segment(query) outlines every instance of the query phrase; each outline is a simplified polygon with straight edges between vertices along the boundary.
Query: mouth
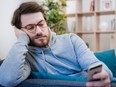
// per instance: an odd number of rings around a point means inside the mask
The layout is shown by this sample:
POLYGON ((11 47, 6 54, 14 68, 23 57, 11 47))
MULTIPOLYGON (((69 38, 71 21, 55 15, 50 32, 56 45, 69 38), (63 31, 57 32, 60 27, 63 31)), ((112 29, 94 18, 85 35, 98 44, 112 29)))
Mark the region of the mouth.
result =
POLYGON ((43 36, 41 37, 36 37, 35 40, 42 40, 46 39, 45 35, 43 38, 43 36))

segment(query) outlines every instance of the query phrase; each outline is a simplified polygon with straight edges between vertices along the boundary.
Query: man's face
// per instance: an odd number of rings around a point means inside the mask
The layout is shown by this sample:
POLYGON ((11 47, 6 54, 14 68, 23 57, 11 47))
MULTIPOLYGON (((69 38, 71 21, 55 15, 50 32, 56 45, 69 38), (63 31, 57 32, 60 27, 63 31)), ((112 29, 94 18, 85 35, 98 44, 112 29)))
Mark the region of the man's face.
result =
POLYGON ((46 47, 48 44, 50 37, 50 32, 48 28, 47 24, 44 18, 42 13, 40 12, 36 12, 38 13, 33 13, 21 15, 21 18, 22 28, 23 26, 22 30, 28 34, 31 40, 30 45, 38 47, 46 47))

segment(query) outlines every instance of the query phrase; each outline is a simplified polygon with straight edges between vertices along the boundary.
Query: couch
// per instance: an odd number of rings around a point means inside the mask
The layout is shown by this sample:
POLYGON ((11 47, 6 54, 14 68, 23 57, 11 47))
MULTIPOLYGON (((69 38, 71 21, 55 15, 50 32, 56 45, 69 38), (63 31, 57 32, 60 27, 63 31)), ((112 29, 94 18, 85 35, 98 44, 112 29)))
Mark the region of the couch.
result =
MULTIPOLYGON (((52 75, 48 75, 40 76, 40 74, 33 72, 32 72, 31 76, 26 80, 22 82, 22 83, 17 86, 18 87, 85 87, 85 85, 86 79, 80 78, 71 77, 60 75, 62 76, 52 75), (42 79, 45 78, 43 77, 45 76, 49 77, 46 79, 42 79), (32 79, 33 77, 37 79, 32 79)), ((102 52, 98 52, 94 53, 96 57, 107 65, 112 72, 113 73, 113 77, 114 77, 112 81, 111 87, 116 87, 116 65, 115 50, 113 49, 111 50, 104 51, 102 52)), ((0 64, 4 61, 2 60, 1 62, 0 60, 0 64)), ((0 87, 2 87, 1 85, 0 87)))

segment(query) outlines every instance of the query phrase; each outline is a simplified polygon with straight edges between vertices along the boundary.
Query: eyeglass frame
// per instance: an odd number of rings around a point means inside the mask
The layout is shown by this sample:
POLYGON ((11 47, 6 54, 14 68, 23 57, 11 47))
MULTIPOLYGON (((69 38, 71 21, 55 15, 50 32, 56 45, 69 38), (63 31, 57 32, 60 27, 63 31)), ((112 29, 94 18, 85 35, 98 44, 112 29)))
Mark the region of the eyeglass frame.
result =
MULTIPOLYGON (((28 31, 33 30, 35 30, 30 32, 30 33, 35 32, 37 28, 37 26, 41 29, 48 27, 47 26, 47 24, 45 20, 42 20, 40 21, 36 24, 29 24, 23 27, 20 27, 26 29, 28 31), (33 25, 33 28, 33 29, 26 28, 29 26, 32 25, 33 25), (44 22, 43 26, 44 24, 43 28, 42 25, 39 23, 43 21, 44 21, 44 22), (41 25, 41 26, 40 27, 40 25, 41 25)), ((31 27, 32 27, 32 26, 31 26, 31 27)))

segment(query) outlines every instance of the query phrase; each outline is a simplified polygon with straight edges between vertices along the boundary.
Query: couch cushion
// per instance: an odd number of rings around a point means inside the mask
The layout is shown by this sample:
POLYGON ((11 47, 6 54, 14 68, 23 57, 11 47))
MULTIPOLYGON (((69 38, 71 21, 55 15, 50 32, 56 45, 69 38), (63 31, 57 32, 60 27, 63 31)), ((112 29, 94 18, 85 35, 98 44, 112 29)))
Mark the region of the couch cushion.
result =
POLYGON ((60 80, 64 80, 75 81, 86 82, 87 80, 87 78, 82 78, 74 76, 71 76, 61 75, 47 74, 42 74, 38 72, 32 72, 31 74, 34 79, 49 79, 60 80))
POLYGON ((94 53, 96 57, 100 60, 105 63, 112 72, 114 77, 116 77, 116 64, 115 51, 114 49, 105 51, 101 52, 98 52, 94 53))

